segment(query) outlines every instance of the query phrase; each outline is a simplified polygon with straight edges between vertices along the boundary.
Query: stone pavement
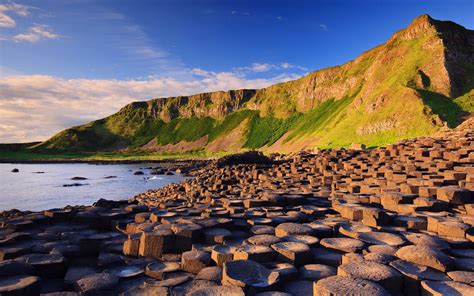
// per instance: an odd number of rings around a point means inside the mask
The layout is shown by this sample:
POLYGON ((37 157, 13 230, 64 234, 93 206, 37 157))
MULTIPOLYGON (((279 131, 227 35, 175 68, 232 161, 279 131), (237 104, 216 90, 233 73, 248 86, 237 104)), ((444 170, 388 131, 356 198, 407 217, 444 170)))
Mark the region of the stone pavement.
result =
POLYGON ((270 162, 260 161, 256 164, 226 165, 211 164, 191 171, 195 178, 144 193, 127 202, 99 201, 96 205, 52 210, 41 213, 7 212, 3 214, 0 245, 0 295, 37 295, 63 291, 65 295, 196 295, 474 295, 474 131, 450 131, 440 136, 406 140, 385 148, 321 150, 313 153, 305 152, 286 156, 272 155, 270 162))

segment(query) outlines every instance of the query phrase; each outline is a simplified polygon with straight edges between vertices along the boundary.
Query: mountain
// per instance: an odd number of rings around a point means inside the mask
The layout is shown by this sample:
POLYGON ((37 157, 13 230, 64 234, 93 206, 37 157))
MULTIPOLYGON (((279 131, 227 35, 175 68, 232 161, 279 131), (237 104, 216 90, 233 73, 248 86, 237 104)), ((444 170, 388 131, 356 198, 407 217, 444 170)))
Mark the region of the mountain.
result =
POLYGON ((90 151, 141 150, 163 152, 178 152, 195 150, 218 151, 233 151, 256 148, 267 151, 287 152, 312 147, 343 147, 355 142, 370 146, 387 144, 405 138, 432 134, 442 129, 456 126, 474 110, 474 32, 452 22, 435 20, 427 15, 420 15, 406 28, 394 34, 387 42, 368 51, 346 64, 315 71, 299 79, 257 90, 242 89, 154 99, 148 101, 130 103, 111 116, 80 126, 70 128, 31 148, 40 151, 90 151))

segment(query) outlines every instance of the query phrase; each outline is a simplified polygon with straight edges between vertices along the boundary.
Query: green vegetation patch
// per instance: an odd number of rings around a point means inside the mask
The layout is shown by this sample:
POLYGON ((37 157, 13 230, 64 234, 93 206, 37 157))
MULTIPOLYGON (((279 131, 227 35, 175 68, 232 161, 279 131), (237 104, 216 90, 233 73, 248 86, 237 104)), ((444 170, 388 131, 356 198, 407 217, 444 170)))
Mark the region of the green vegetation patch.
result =
POLYGON ((308 135, 312 134, 321 130, 328 127, 330 122, 336 123, 341 116, 343 112, 352 101, 352 97, 344 97, 343 99, 337 100, 331 99, 324 102, 320 104, 312 110, 302 115, 296 120, 289 136, 285 140, 285 142, 308 135))
POLYGON ((274 143, 293 126, 301 115, 297 113, 286 119, 280 119, 273 116, 262 117, 258 116, 253 116, 250 122, 249 127, 247 139, 243 147, 250 148, 258 148, 267 145, 271 145, 274 143))
POLYGON ((456 103, 456 101, 439 93, 426 90, 417 89, 425 104, 429 106, 433 112, 439 116, 442 120, 447 122, 448 126, 452 128, 458 125, 462 116, 466 114, 466 109, 472 109, 473 105, 472 100, 459 99, 456 103))

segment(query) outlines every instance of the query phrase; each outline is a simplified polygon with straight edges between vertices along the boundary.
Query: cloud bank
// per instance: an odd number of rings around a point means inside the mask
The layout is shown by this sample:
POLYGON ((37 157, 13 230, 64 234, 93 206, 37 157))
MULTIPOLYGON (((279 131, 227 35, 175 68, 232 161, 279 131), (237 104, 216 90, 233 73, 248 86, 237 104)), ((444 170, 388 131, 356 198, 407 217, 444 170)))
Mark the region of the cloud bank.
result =
POLYGON ((66 79, 45 75, 33 75, 0 77, 0 143, 24 142, 44 140, 63 129, 107 116, 117 111, 123 106, 133 101, 147 100, 152 98, 179 95, 188 95, 202 92, 246 88, 262 88, 273 84, 298 78, 297 74, 282 74, 268 78, 256 79, 249 79, 244 76, 234 72, 212 72, 199 69, 191 69, 193 79, 181 80, 174 78, 167 78, 140 80, 112 80, 66 79))

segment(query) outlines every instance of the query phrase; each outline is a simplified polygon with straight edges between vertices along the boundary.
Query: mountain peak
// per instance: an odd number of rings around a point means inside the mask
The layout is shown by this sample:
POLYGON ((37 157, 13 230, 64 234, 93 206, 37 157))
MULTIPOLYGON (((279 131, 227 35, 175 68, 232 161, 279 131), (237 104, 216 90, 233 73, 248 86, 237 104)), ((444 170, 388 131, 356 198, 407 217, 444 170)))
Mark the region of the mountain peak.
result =
POLYGON ((415 18, 409 26, 409 27, 428 26, 433 24, 434 20, 430 15, 426 14, 423 14, 415 18))

